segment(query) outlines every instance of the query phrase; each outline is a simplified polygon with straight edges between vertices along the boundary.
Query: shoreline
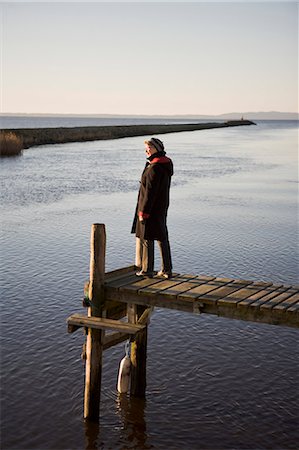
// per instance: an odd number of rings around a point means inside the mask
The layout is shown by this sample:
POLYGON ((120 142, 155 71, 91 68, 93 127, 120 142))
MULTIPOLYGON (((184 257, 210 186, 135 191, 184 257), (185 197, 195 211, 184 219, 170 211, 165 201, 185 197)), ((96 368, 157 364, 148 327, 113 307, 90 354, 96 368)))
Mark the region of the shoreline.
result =
POLYGON ((154 135, 178 132, 202 130, 208 129, 230 127, 250 125, 257 125, 249 120, 232 120, 221 123, 217 122, 190 124, 180 124, 150 125, 146 124, 142 125, 98 126, 69 127, 49 128, 34 128, 2 129, 0 133, 13 133, 22 140, 24 149, 36 146, 52 144, 58 144, 74 142, 83 142, 99 140, 106 140, 147 135, 154 135))

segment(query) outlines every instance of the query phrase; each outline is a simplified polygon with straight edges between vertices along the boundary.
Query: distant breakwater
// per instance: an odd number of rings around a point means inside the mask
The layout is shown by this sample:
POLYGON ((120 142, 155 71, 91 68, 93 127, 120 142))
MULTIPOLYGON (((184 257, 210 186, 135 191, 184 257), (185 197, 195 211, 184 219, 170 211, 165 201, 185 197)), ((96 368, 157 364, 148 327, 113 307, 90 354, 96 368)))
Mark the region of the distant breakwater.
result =
POLYGON ((51 128, 39 128, 5 129, 0 132, 5 133, 13 133, 22 140, 24 149, 35 146, 50 144, 57 144, 73 142, 83 142, 87 141, 115 139, 135 136, 154 135, 177 132, 201 130, 206 129, 219 128, 248 125, 255 125, 254 122, 247 120, 238 120, 234 121, 229 121, 222 123, 215 122, 211 123, 185 124, 149 125, 107 126, 89 126, 66 128, 67 127, 51 128))

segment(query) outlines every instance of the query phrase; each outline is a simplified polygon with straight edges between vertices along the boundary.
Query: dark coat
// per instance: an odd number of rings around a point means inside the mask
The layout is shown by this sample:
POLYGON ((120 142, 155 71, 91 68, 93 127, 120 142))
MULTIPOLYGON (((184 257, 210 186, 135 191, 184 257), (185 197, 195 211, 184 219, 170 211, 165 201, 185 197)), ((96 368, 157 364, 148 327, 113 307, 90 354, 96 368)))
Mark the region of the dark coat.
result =
POLYGON ((169 205, 169 193, 171 181, 171 177, 173 174, 173 165, 171 159, 165 156, 165 152, 160 152, 152 155, 146 165, 141 178, 136 209, 132 229, 132 233, 136 233, 136 237, 149 240, 157 240, 161 241, 167 238, 167 228, 166 224, 167 212, 169 205), (143 215, 144 222, 141 222, 137 216, 143 215))

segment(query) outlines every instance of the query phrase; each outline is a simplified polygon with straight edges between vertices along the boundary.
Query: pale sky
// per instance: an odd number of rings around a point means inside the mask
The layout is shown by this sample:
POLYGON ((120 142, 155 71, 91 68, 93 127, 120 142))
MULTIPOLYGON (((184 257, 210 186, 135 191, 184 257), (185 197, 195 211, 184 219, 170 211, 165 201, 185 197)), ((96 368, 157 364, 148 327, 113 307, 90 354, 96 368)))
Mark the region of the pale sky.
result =
POLYGON ((132 2, 107 3, 99 2, 52 3, 38 2, 0 2, 1 16, 1 112, 20 113, 132 114, 218 114, 230 112, 263 111, 273 111, 298 112, 298 2, 132 2))

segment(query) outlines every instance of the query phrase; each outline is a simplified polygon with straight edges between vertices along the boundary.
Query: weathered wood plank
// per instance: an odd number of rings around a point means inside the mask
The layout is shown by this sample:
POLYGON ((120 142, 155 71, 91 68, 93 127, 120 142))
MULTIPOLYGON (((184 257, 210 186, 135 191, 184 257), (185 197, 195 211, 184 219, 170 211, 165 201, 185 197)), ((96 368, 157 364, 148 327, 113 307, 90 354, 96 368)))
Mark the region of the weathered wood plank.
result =
POLYGON ((299 294, 297 293, 292 295, 277 305, 273 306, 272 311, 271 309, 271 314, 276 321, 280 323, 283 321, 285 323, 289 326, 295 326, 299 327, 299 294))
POLYGON ((114 330, 130 334, 134 334, 139 331, 141 331, 144 327, 144 325, 132 324, 128 324, 127 322, 123 322, 110 319, 106 319, 99 317, 89 317, 84 315, 78 314, 72 314, 67 320, 68 325, 74 325, 83 327, 87 327, 92 329, 109 330, 114 330))
POLYGON ((151 294, 145 295, 147 294, 140 295, 139 291, 134 291, 116 290, 106 287, 106 296, 107 300, 114 299, 120 302, 126 303, 130 302, 135 304, 142 305, 149 307, 160 307, 164 308, 173 309, 186 312, 193 312, 193 302, 188 302, 176 299, 176 297, 171 297, 163 296, 159 293, 155 295, 151 294))
POLYGON ((113 332, 113 333, 106 335, 105 335, 103 343, 103 349, 106 350, 112 347, 129 339, 130 335, 122 332, 113 332))
POLYGON ((294 294, 298 292, 297 291, 293 289, 288 289, 286 292, 282 293, 274 298, 269 300, 265 303, 264 303, 259 307, 262 309, 271 309, 275 306, 281 303, 294 294))
MULTIPOLYGON (((261 284, 260 282, 255 283, 255 282, 250 285, 246 287, 233 292, 229 294, 225 297, 218 300, 218 305, 227 306, 237 306, 237 303, 253 295, 258 293, 264 289, 265 284, 261 284)), ((269 284, 267 285, 265 286, 269 286, 269 284)))
POLYGON ((136 275, 135 273, 128 274, 124 274, 126 275, 110 280, 107 280, 105 283, 106 286, 109 286, 109 288, 113 288, 118 289, 122 286, 131 284, 139 279, 136 275))
POLYGON ((141 278, 141 280, 138 276, 138 279, 129 284, 122 286, 118 289, 122 290, 133 291, 138 291, 143 288, 148 286, 162 282, 162 279, 160 278, 141 278))
POLYGON ((284 311, 294 304, 296 304, 299 300, 299 293, 296 293, 287 298, 281 303, 277 305, 276 305, 272 308, 276 311, 284 311))
POLYGON ((135 273, 135 266, 133 265, 131 265, 126 267, 113 270, 105 273, 105 281, 111 281, 112 279, 116 279, 121 277, 124 276, 128 276, 126 275, 135 273))
POLYGON ((277 289, 282 287, 282 285, 270 285, 270 286, 244 299, 237 304, 237 307, 243 307, 247 308, 248 306, 256 301, 261 299, 267 295, 271 294, 271 293, 276 291, 277 289))
POLYGON ((183 282, 181 283, 168 288, 161 292, 162 295, 169 296, 178 296, 178 295, 188 291, 201 285, 202 284, 206 283, 206 281, 197 279, 198 278, 192 278, 194 279, 189 279, 189 281, 183 282))
POLYGON ((197 275, 197 277, 200 281, 204 281, 208 282, 213 280, 217 277, 211 276, 201 275, 197 275))
POLYGON ((148 286, 143 288, 138 291, 141 295, 155 295, 161 291, 169 288, 179 284, 188 280, 189 279, 183 276, 185 275, 179 275, 175 277, 168 280, 164 280, 159 283, 148 286))
MULTIPOLYGON (((280 287, 279 287, 273 291, 271 291, 266 295, 256 300, 248 305, 249 308, 254 308, 259 307, 263 304, 272 299, 276 297, 290 288, 288 287, 282 286, 280 287)), ((272 289, 272 288, 273 287, 269 288, 272 289)))
POLYGON ((187 300, 192 301, 210 292, 226 285, 233 280, 230 279, 216 278, 215 279, 207 282, 208 283, 200 284, 200 283, 195 287, 185 292, 178 295, 178 298, 187 300))
POLYGON ((235 280, 234 282, 228 283, 223 286, 223 285, 204 294, 198 296, 197 299, 202 301, 205 303, 212 305, 216 305, 218 301, 219 300, 230 294, 243 288, 248 285, 254 283, 246 280, 235 280))
POLYGON ((291 306, 287 309, 287 312, 299 312, 299 302, 297 302, 297 303, 291 306))

